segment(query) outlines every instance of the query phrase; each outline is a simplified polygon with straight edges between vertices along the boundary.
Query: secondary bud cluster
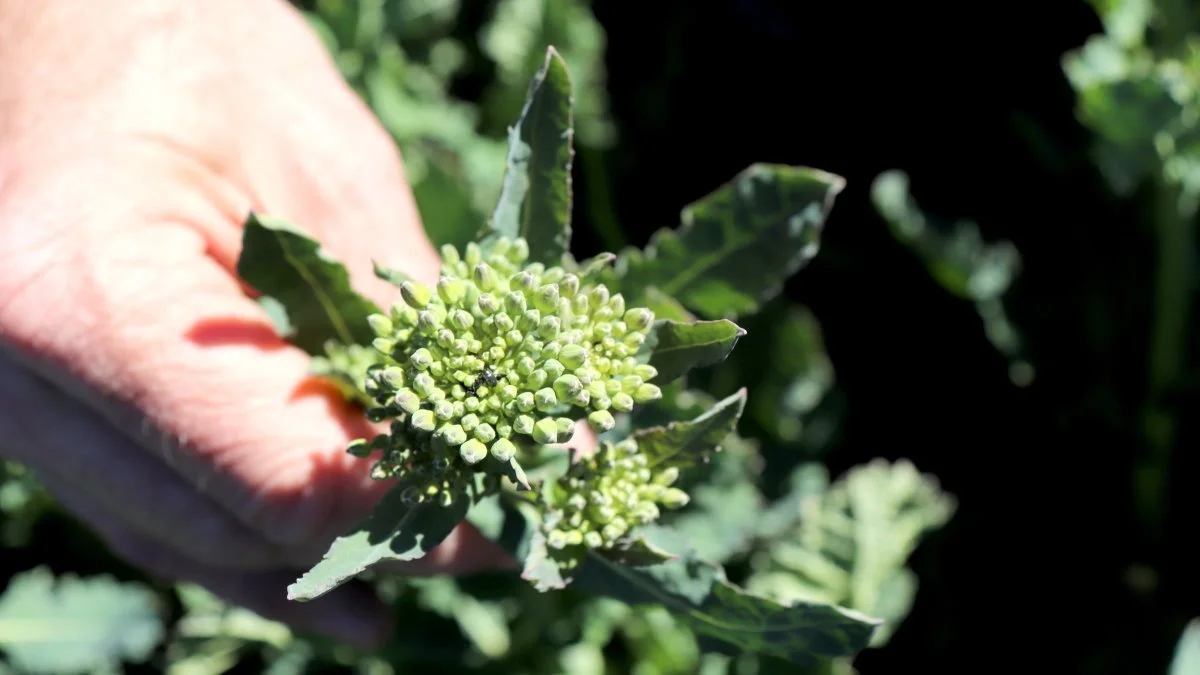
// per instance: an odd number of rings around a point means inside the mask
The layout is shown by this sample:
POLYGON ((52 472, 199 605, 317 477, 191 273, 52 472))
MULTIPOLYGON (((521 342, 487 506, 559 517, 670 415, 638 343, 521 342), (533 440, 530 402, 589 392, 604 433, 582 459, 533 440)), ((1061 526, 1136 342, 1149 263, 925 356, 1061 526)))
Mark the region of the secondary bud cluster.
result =
POLYGON ((485 252, 476 243, 468 244, 462 254, 450 246, 442 247, 443 269, 435 288, 407 280, 401 286, 402 298, 388 313, 369 317, 377 337, 373 346, 385 356, 369 375, 365 388, 378 404, 367 412, 375 420, 393 419, 392 433, 369 444, 386 450, 376 472, 385 475, 426 473, 437 485, 420 493, 437 493, 444 482, 481 469, 489 473, 506 473, 519 468, 515 458, 520 448, 570 440, 576 415, 585 411, 590 423, 602 431, 614 427, 613 412, 628 412, 637 404, 661 398, 661 390, 649 382, 658 372, 635 357, 649 332, 654 317, 648 309, 626 308, 624 298, 599 284, 587 283, 560 267, 526 262, 529 247, 523 239, 500 239, 485 252))
POLYGON ((635 527, 650 524, 658 519, 661 507, 672 509, 686 505, 689 498, 685 492, 672 486, 680 474, 677 468, 652 469, 647 456, 639 452, 635 439, 628 438, 616 444, 605 442, 596 454, 577 463, 558 483, 564 496, 546 514, 542 526, 549 547, 558 550, 581 546, 593 549, 611 548, 635 527))

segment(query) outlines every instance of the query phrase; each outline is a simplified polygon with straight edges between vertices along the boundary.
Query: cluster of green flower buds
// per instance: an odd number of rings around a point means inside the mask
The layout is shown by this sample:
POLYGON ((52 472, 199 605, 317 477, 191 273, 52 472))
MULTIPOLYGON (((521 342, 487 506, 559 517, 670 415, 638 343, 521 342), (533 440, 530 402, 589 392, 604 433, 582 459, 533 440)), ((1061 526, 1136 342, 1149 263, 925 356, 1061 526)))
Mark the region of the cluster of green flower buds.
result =
POLYGON ((542 525, 548 547, 557 550, 585 547, 591 549, 611 549, 636 527, 651 524, 660 517, 660 507, 675 509, 687 504, 690 497, 682 490, 672 486, 679 476, 679 470, 674 467, 652 469, 647 455, 639 453, 636 439, 628 438, 616 444, 604 442, 597 453, 573 465, 567 475, 560 479, 551 508, 547 510, 542 525))
POLYGON ((374 440, 366 447, 385 450, 375 475, 428 478, 413 490, 413 500, 462 489, 462 482, 477 472, 523 478, 517 459, 518 452, 534 445, 567 442, 572 436, 575 419, 584 413, 592 426, 604 432, 615 425, 614 412, 629 412, 635 405, 661 398, 661 390, 650 382, 658 372, 637 356, 655 318, 647 308, 626 308, 624 298, 559 267, 527 262, 528 244, 522 239, 499 239, 485 250, 473 242, 462 252, 445 245, 441 277, 434 289, 409 279, 400 285, 403 301, 369 319, 377 338, 373 346, 384 356, 367 376, 365 391, 376 403, 367 413, 375 421, 392 420, 391 433, 374 440))

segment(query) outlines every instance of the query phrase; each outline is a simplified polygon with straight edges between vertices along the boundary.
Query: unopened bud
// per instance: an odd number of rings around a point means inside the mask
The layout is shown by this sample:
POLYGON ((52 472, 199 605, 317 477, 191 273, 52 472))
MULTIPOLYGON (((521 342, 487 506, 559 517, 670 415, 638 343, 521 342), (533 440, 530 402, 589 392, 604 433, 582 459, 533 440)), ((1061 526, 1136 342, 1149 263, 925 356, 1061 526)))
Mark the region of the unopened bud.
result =
POLYGON ((403 298, 408 305, 417 309, 424 309, 428 303, 431 297, 430 289, 422 284, 409 280, 407 280, 401 284, 401 293, 403 298))
POLYGON ((515 456, 517 448, 511 441, 505 438, 499 438, 491 445, 490 452, 494 458, 502 462, 508 462, 515 456))
POLYGON ((653 314, 650 310, 643 308, 634 308, 627 311, 624 315, 624 321, 629 328, 639 331, 646 329, 650 325, 654 318, 653 314))
POLYGON ((373 331, 377 336, 386 337, 391 336, 394 330, 393 323, 390 318, 381 314, 370 314, 367 319, 369 325, 373 331))
POLYGON ((411 416, 410 422, 413 427, 419 430, 427 432, 432 432, 436 427, 436 420, 433 410, 421 409, 414 412, 411 416))
POLYGON ((576 370, 585 364, 588 359, 588 353, 586 349, 578 344, 568 344, 563 346, 559 354, 558 359, 568 370, 576 370))
POLYGON ((488 447, 482 442, 474 438, 466 441, 459 446, 459 456, 468 464, 473 465, 478 463, 484 459, 488 453, 488 447))
POLYGON ((550 444, 557 442, 558 432, 558 428, 554 420, 550 418, 544 418, 536 422, 532 431, 532 435, 535 441, 540 444, 550 444))
POLYGON ((598 431, 602 432, 606 432, 615 427, 615 419, 611 413, 606 410, 596 410, 588 415, 589 424, 598 431))

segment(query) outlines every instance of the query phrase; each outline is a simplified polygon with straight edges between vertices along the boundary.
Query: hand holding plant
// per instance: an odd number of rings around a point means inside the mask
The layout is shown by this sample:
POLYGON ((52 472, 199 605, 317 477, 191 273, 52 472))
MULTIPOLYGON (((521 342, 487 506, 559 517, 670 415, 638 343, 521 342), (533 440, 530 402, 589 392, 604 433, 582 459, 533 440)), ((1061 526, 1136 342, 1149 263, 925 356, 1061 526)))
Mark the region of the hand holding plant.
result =
MULTIPOLYGON (((374 432, 329 386, 310 377, 308 355, 276 337, 267 316, 246 294, 234 272, 244 215, 250 208, 304 221, 346 265, 357 287, 382 304, 399 298, 398 290, 371 277, 370 259, 385 254, 419 280, 436 281, 438 258, 423 234, 393 143, 344 83, 298 13, 279 0, 128 2, 114 5, 20 0, 0 5, 0 439, 0 454, 30 465, 69 509, 93 527, 121 556, 162 576, 200 582, 219 594, 275 619, 358 642, 382 640, 387 614, 364 588, 350 587, 311 607, 287 602, 281 589, 337 535, 368 512, 388 485, 366 478, 366 466, 343 452, 348 441, 374 432)), ((407 571, 466 570, 498 561, 494 550, 465 528, 407 571)))

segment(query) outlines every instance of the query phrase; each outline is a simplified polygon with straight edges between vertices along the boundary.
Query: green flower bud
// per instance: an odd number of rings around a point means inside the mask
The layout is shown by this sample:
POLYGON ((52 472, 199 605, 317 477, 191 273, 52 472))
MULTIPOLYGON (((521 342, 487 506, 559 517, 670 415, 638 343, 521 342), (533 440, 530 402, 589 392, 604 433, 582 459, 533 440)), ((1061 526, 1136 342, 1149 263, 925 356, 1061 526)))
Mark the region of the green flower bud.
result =
POLYGON ((482 251, 477 242, 469 242, 465 247, 465 254, 464 259, 468 266, 472 267, 479 263, 482 259, 482 251))
POLYGON ((648 364, 639 364, 634 367, 633 373, 639 377, 644 381, 649 381, 656 377, 658 373, 657 369, 653 366, 648 364))
POLYGON ((513 422, 513 430, 521 434, 532 434, 535 423, 533 417, 526 415, 519 415, 513 422))
POLYGON ((431 375, 422 371, 416 375, 412 381, 412 387, 421 397, 429 398, 432 392, 436 387, 435 383, 431 375))
POLYGON ((496 432, 500 437, 506 438, 510 438, 513 432, 511 423, 505 420, 498 420, 495 422, 496 432))
POLYGON ((577 397, 583 390, 583 386, 576 376, 568 374, 558 377, 553 384, 553 388, 559 399, 569 401, 577 397))
POLYGON ((395 341, 385 338, 375 338, 372 342, 373 348, 379 352, 386 355, 390 355, 395 347, 395 341))
POLYGON ((573 298, 578 292, 580 288, 580 280, 578 276, 574 274, 568 273, 559 282, 560 292, 562 296, 569 298, 573 298))
POLYGON ((512 316, 520 316, 526 311, 527 307, 525 295, 515 291, 505 294, 504 299, 506 311, 512 316))
POLYGON ((544 370, 550 378, 557 379, 565 373, 566 369, 564 365, 560 361, 551 358, 546 360, 542 365, 542 370, 544 370))
POLYGON ((433 362, 433 354, 426 348, 422 347, 412 353, 409 360, 411 364, 420 370, 427 370, 433 362))
POLYGON ((579 368, 587 362, 588 358, 588 353, 585 348, 577 344, 568 344, 563 346, 559 354, 558 360, 569 370, 574 370, 579 368))
POLYGON ((673 485, 678 478, 680 473, 678 467, 672 466, 662 470, 653 478, 653 484, 666 487, 673 485))
POLYGON ((480 423, 479 416, 473 413, 463 415, 460 419, 460 424, 466 432, 472 432, 480 423))
POLYGON ((442 277, 437 284, 437 293, 446 305, 453 306, 460 304, 466 292, 466 284, 463 280, 449 277, 442 277))
POLYGON ((602 432, 606 432, 615 427, 615 419, 611 413, 606 410, 596 410, 588 415, 589 424, 598 431, 602 432))
POLYGON ((494 316, 494 322, 497 332, 504 333, 514 329, 515 325, 512 319, 505 313, 499 313, 494 316))
POLYGON ((373 450, 370 442, 366 439, 360 438, 352 441, 348 444, 347 449, 348 454, 360 458, 365 458, 369 456, 373 450))
POLYGON ((557 310, 559 295, 559 289, 557 285, 553 284, 546 284, 539 288, 534 297, 534 303, 537 308, 544 312, 553 312, 557 310))
POLYGON ((455 446, 460 445, 467 440, 467 435, 461 425, 455 424, 444 425, 438 429, 437 433, 448 446, 455 446))
POLYGON ((411 414, 415 413, 421 406, 421 399, 416 393, 408 389, 404 388, 398 390, 393 398, 395 405, 406 413, 411 414))
POLYGON ((602 535, 596 531, 588 531, 583 536, 583 541, 586 546, 591 549, 601 548, 604 543, 602 535))
POLYGON ((448 420, 454 417, 454 406, 450 401, 442 399, 436 402, 433 409, 436 417, 441 420, 448 420))
POLYGON ((514 369, 519 376, 525 378, 532 374, 536 368, 536 364, 530 356, 522 354, 518 359, 514 369))
POLYGON ((554 420, 556 427, 558 442, 563 443, 569 441, 573 437, 575 428, 575 421, 569 418, 561 417, 554 420))
POLYGON ((598 285, 590 291, 589 296, 590 305, 593 311, 607 304, 609 300, 609 292, 606 286, 602 285, 598 285))
POLYGON ((689 494, 677 488, 672 487, 668 487, 665 491, 662 498, 661 503, 669 509, 676 509, 685 506, 690 500, 689 494))
POLYGON ((567 533, 566 542, 568 546, 577 546, 582 544, 583 540, 583 534, 578 530, 572 530, 567 533))
POLYGON ((489 293, 481 293, 477 301, 478 307, 485 316, 489 316, 495 313, 499 308, 499 304, 495 297, 489 293))
POLYGON ((529 245, 525 239, 519 237, 511 240, 512 245, 507 255, 508 259, 513 263, 522 263, 529 257, 529 245))
POLYGON ((559 404, 555 391, 551 388, 540 388, 534 395, 536 409, 542 412, 548 412, 559 404))
POLYGON ((501 285, 501 280, 495 270, 486 263, 482 262, 474 266, 473 275, 476 284, 481 290, 489 292, 499 290, 501 285))
POLYGON ((422 284, 409 280, 407 280, 402 283, 400 288, 403 299, 410 306, 416 309, 424 309, 431 298, 431 294, 429 288, 422 284))
POLYGON ((412 413, 410 422, 413 427, 422 431, 431 432, 436 428, 436 420, 433 410, 422 409, 412 413))
POLYGON ((525 383, 528 388, 536 389, 540 389, 551 379, 548 373, 544 370, 538 369, 533 372, 525 379, 525 383))
POLYGON ((394 325, 390 318, 381 314, 372 314, 367 317, 368 324, 377 336, 385 337, 393 335, 394 330, 394 325))
POLYGON ((613 316, 623 316, 626 310, 625 304, 625 300, 622 294, 618 293, 612 296, 609 301, 608 306, 611 311, 613 316))
POLYGON ((483 460, 488 454, 488 449, 486 445, 477 439, 473 438, 463 442, 459 448, 459 454, 463 461, 470 465, 476 464, 483 460))
POLYGON ((657 385, 646 383, 639 386, 632 395, 636 403, 644 404, 659 399, 663 396, 661 390, 657 385))
POLYGON ((590 307, 589 301, 587 295, 577 295, 571 299, 571 310, 579 318, 586 322, 590 307))
POLYGON ((540 444, 551 444, 557 442, 558 428, 554 420, 550 418, 544 418, 536 422, 532 431, 532 435, 535 441, 540 444))
POLYGON ((643 383, 642 379, 638 376, 630 374, 621 379, 621 389, 626 393, 633 394, 643 383))
POLYGON ((442 318, 437 312, 426 310, 420 312, 418 316, 418 328, 430 335, 435 333, 437 329, 441 327, 442 323, 442 318))
POLYGON ((644 330, 649 327, 654 318, 653 314, 650 310, 643 308, 634 308, 627 311, 624 315, 624 322, 630 328, 636 331, 644 330))
POLYGON ((547 546, 553 549, 562 549, 566 547, 567 543, 567 538, 565 533, 559 530, 552 530, 547 536, 546 540, 547 546))
POLYGON ((611 397, 611 405, 612 409, 621 412, 631 412, 634 406, 634 400, 630 395, 623 392, 619 392, 611 397))
POLYGON ((560 321, 555 315, 542 317, 537 328, 537 334, 543 339, 549 341, 553 340, 558 337, 560 330, 560 321))
POLYGON ((398 367, 393 366, 382 369, 377 376, 380 382, 392 388, 400 387, 404 385, 406 379, 403 370, 398 367))
POLYGON ((542 358, 547 360, 552 359, 557 359, 561 351, 562 344, 556 341, 552 341, 545 344, 541 350, 540 355, 542 358))
POLYGON ((524 271, 512 277, 511 281, 519 289, 527 293, 531 292, 537 287, 538 279, 534 274, 528 271, 524 271))
POLYGON ((496 431, 491 424, 485 423, 481 423, 473 429, 473 435, 482 442, 489 443, 495 439, 497 434, 496 431))
POLYGON ((523 412, 529 412, 535 409, 536 405, 534 394, 530 392, 520 392, 516 398, 516 405, 519 410, 523 412))
POLYGON ((517 321, 517 328, 526 333, 538 330, 541 320, 541 313, 536 309, 529 309, 522 313, 517 321))
POLYGON ((440 251, 444 266, 452 266, 458 263, 460 259, 457 249, 452 245, 448 244, 444 244, 440 247, 440 251))
POLYGON ((509 440, 505 438, 499 438, 491 445, 490 452, 494 458, 502 462, 508 462, 515 456, 517 449, 515 445, 509 440))
POLYGON ((466 331, 472 327, 474 323, 474 318, 470 313, 460 309, 455 309, 450 315, 450 325, 455 329, 461 332, 466 331))

